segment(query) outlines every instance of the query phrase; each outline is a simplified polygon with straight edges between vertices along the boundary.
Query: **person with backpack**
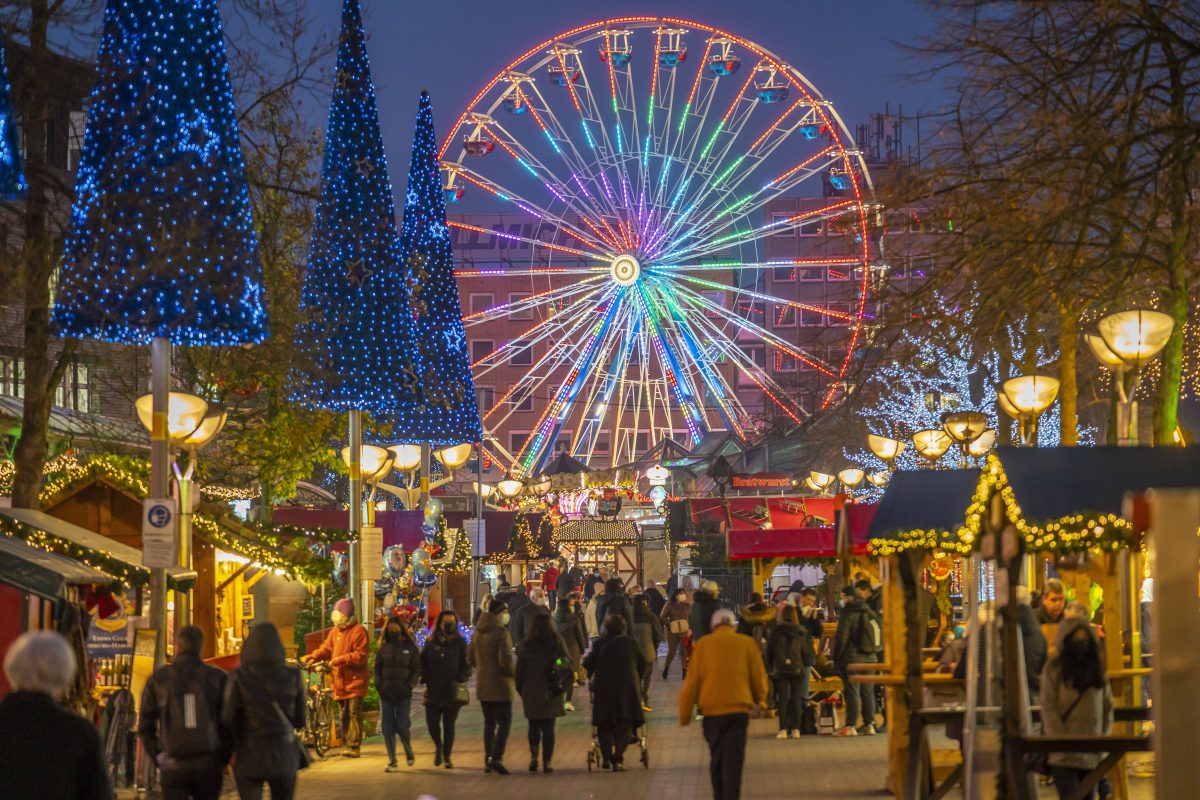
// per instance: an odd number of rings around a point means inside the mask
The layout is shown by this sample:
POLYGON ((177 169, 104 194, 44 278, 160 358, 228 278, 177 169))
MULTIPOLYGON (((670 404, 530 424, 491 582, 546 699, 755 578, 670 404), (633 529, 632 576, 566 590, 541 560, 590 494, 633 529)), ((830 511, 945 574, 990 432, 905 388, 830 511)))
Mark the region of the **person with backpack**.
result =
POLYGON ((175 636, 175 656, 172 662, 157 669, 147 682, 142 694, 138 731, 147 755, 159 767, 163 798, 167 800, 217 800, 221 792, 223 771, 231 755, 229 731, 220 723, 221 708, 227 677, 223 670, 202 663, 203 632, 196 626, 181 627, 175 636))
POLYGON ((369 637, 365 627, 356 619, 354 602, 349 596, 338 600, 331 615, 333 624, 322 645, 303 659, 306 663, 328 661, 332 667, 333 683, 333 696, 341 711, 341 730, 347 747, 342 755, 355 758, 359 757, 363 732, 363 699, 367 696, 370 673, 368 661, 369 637))
POLYGON ((875 735, 875 706, 874 687, 869 684, 856 683, 852 679, 848 665, 856 663, 875 663, 877 650, 882 641, 881 621, 858 594, 853 586, 845 586, 842 590, 842 595, 834 645, 833 658, 837 673, 842 682, 846 714, 843 727, 837 732, 838 736, 875 735), (862 726, 856 727, 860 710, 862 714, 862 726))
POLYGON ((767 645, 766 658, 769 675, 774 686, 779 722, 779 729, 776 739, 799 738, 802 731, 803 710, 807 702, 810 668, 815 662, 815 655, 808 629, 800 625, 797 607, 786 606, 781 613, 779 622, 772 628, 767 645))
POLYGON ((556 631, 550 616, 538 615, 531 619, 526 635, 518 654, 515 678, 516 687, 521 696, 524 714, 528 722, 528 739, 531 758, 529 772, 537 772, 539 744, 541 749, 543 773, 553 773, 552 763, 555 743, 555 720, 565 714, 565 698, 567 683, 573 681, 573 670, 565 643, 556 631))
POLYGON ((398 616, 391 616, 384 629, 383 638, 375 657, 374 670, 376 688, 380 699, 382 731, 389 762, 384 772, 392 773, 398 771, 395 746, 395 741, 398 737, 405 751, 408 766, 414 766, 414 756, 410 738, 411 724, 410 713, 412 693, 420 678, 420 651, 406 623, 398 616))
POLYGON ((705 580, 702 584, 693 594, 689 620, 689 627, 695 644, 711 631, 711 620, 714 613, 722 607, 718 599, 719 593, 719 586, 715 581, 705 580))
POLYGON ((230 674, 221 708, 220 720, 230 730, 235 756, 234 775, 241 800, 262 800, 264 783, 269 785, 272 800, 290 800, 295 796, 298 770, 302 767, 301 754, 303 747, 297 740, 295 731, 306 726, 306 691, 299 668, 287 666, 283 644, 276 627, 268 622, 252 626, 240 656, 241 665, 230 674))

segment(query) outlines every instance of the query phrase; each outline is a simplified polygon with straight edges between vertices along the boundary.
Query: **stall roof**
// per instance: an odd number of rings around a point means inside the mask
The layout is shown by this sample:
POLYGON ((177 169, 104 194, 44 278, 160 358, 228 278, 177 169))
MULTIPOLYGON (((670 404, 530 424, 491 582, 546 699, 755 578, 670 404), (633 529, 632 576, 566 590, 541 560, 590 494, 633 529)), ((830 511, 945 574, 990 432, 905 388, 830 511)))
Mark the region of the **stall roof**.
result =
MULTIPOLYGON (((1082 512, 1121 514, 1124 494, 1156 488, 1200 488, 1200 448, 1105 446, 1104 447, 1000 448, 996 453, 1024 519, 1034 522, 1042 522, 1082 512)), ((958 507, 965 510, 970 500, 969 494, 958 507)))
MULTIPOLYGON (((55 537, 71 542, 75 545, 111 555, 114 559, 137 569, 148 571, 143 562, 141 551, 89 530, 36 510, 12 508, 0 508, 0 516, 23 524, 55 537)), ((169 580, 174 581, 194 580, 196 572, 178 567, 166 569, 169 580)))
POLYGON ((615 521, 609 522, 586 519, 568 521, 560 525, 554 534, 554 542, 558 544, 589 543, 621 544, 626 543, 636 543, 641 541, 641 533, 632 521, 615 521))
POLYGON ((893 537, 901 532, 920 529, 925 530, 955 531, 964 524, 967 510, 974 495, 981 473, 979 469, 961 469, 957 470, 922 470, 900 471, 893 474, 871 522, 868 538, 893 537))
POLYGON ((70 558, 43 550, 14 537, 0 535, 0 575, 3 581, 27 592, 52 600, 60 597, 68 585, 80 585, 107 584, 113 582, 114 578, 103 572, 80 563, 70 558))

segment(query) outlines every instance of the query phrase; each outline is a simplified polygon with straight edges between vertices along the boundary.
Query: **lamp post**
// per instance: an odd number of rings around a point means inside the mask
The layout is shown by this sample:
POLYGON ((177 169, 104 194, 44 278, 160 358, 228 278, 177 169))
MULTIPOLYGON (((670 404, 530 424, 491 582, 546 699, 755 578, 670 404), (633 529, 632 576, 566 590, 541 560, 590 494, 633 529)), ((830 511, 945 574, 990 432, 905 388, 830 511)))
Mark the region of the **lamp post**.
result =
POLYGON ((970 446, 986 432, 988 422, 986 414, 976 411, 954 411, 942 414, 943 429, 960 448, 961 465, 965 467, 970 450, 970 446))
POLYGON ((940 457, 946 453, 954 440, 943 430, 937 429, 928 429, 914 433, 912 439, 915 449, 927 462, 932 468, 940 457))
MULTIPOLYGON (((378 483, 392 468, 394 456, 389 450, 376 445, 361 445, 356 449, 350 446, 342 448, 341 457, 351 471, 353 489, 350 498, 351 520, 352 529, 357 535, 351 546, 351 575, 350 590, 360 619, 372 619, 365 614, 373 602, 373 583, 375 578, 368 574, 366 554, 363 549, 363 506, 362 483, 366 481, 369 493, 366 503, 367 511, 366 527, 374 527, 374 511, 373 494, 378 483), (357 472, 357 481, 353 479, 357 472)), ((370 562, 374 564, 380 553, 371 554, 370 562)))
POLYGON ((859 486, 863 482, 865 475, 864 471, 856 467, 851 467, 842 470, 837 473, 837 477, 849 496, 853 497, 853 490, 859 486))
MULTIPOLYGON (((177 462, 172 465, 178 486, 179 512, 179 530, 177 558, 177 565, 187 571, 192 571, 192 545, 193 513, 201 498, 195 488, 194 473, 198 458, 198 452, 220 433, 227 421, 228 413, 224 408, 211 403, 200 425, 180 443, 189 454, 188 469, 181 474, 177 462)), ((180 622, 185 625, 192 623, 192 589, 182 592, 177 592, 175 614, 178 628, 180 622)))
POLYGON ((868 434, 868 445, 874 455, 884 462, 889 471, 893 468, 895 459, 908 447, 905 442, 893 439, 885 436, 874 434, 868 434))
POLYGON ((888 484, 890 477, 889 473, 880 471, 881 472, 871 472, 866 475, 866 481, 876 488, 882 488, 888 484))
POLYGON ((1028 375, 1010 379, 1004 382, 998 395, 1003 397, 1008 403, 1000 403, 1006 411, 1019 420, 1022 442, 1026 446, 1036 446, 1038 418, 1056 400, 1059 389, 1059 381, 1052 377, 1037 375, 1028 375))
POLYGON ((1096 358, 1112 372, 1112 382, 1117 398, 1117 444, 1122 445, 1137 445, 1137 406, 1135 397, 1141 365, 1155 358, 1165 346, 1173 331, 1174 321, 1169 315, 1158 311, 1139 309, 1112 314, 1100 320, 1097 326, 1099 336, 1085 335, 1085 339, 1096 358))
MULTIPOLYGON (((168 391, 167 378, 169 367, 169 343, 164 339, 156 338, 152 344, 152 358, 155 378, 152 383, 152 392, 139 398, 134 404, 140 421, 151 434, 151 478, 149 493, 152 499, 166 498, 168 494, 168 475, 171 465, 170 444, 180 442, 195 432, 204 421, 207 411, 207 403, 201 398, 185 393, 168 391)), ((156 633, 154 663, 156 667, 165 662, 167 630, 167 579, 165 567, 151 567, 150 626, 156 633)), ((181 525, 176 524, 173 530, 175 562, 179 562, 181 525)))
POLYGON ((823 496, 836 479, 834 475, 829 474, 814 470, 812 470, 805 484, 809 485, 823 496))

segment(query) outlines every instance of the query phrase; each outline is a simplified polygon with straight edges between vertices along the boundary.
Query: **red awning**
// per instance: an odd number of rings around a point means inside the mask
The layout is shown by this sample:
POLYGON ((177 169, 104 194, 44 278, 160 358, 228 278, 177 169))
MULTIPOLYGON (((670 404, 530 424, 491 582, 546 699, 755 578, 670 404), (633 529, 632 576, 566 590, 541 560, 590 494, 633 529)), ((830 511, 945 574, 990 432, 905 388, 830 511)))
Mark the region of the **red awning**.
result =
POLYGON ((869 533, 875 514, 879 507, 878 503, 850 503, 843 508, 846 531, 849 537, 850 550, 853 555, 863 555, 867 553, 867 545, 869 538, 869 533))
POLYGON ((719 521, 727 535, 730 559, 771 558, 831 557, 836 555, 836 532, 833 526, 836 500, 832 498, 738 497, 722 501, 716 498, 700 498, 691 501, 693 521, 712 520, 719 521), (815 523, 829 521, 827 527, 815 523))
POLYGON ((831 527, 818 528, 754 530, 732 531, 729 535, 729 559, 740 560, 755 558, 797 558, 832 557, 836 555, 836 530, 831 527))

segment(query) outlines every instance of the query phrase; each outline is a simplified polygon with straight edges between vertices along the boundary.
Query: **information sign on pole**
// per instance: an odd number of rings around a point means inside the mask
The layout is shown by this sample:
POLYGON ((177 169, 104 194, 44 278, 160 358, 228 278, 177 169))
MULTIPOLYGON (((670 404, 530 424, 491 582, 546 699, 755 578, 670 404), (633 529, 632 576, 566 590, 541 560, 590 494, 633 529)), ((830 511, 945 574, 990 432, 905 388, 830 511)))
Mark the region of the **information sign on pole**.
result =
POLYGON ((365 526, 361 530, 360 537, 362 570, 361 574, 364 581, 371 581, 378 580, 382 571, 382 555, 383 545, 382 528, 365 526))
POLYGON ((177 506, 174 498, 145 498, 143 502, 142 525, 142 542, 143 564, 149 568, 170 568, 176 566, 176 546, 177 506))

